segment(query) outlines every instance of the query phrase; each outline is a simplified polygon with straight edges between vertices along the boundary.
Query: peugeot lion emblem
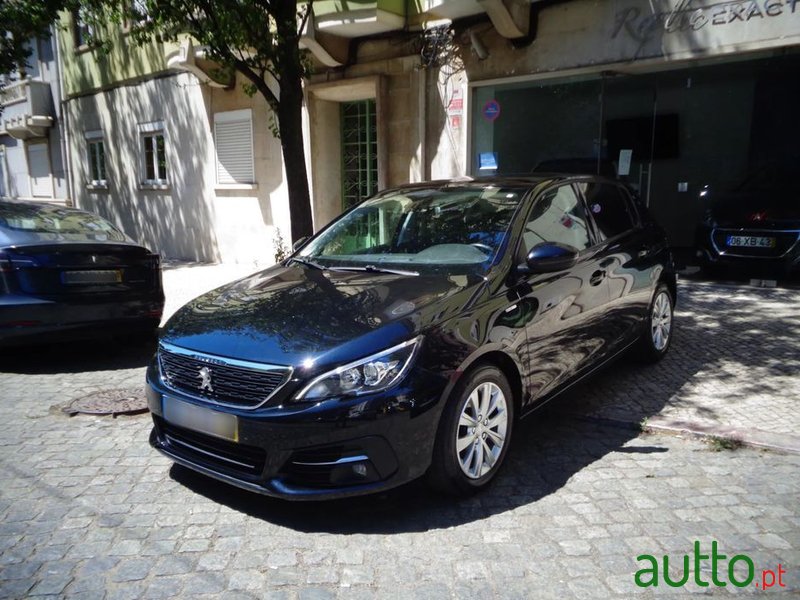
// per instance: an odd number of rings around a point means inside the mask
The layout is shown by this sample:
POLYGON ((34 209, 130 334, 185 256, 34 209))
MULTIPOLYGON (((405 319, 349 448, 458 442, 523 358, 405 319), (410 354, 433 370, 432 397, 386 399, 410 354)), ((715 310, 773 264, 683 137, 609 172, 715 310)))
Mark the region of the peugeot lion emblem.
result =
POLYGON ((211 370, 207 367, 203 366, 199 371, 198 376, 201 380, 199 388, 201 391, 206 390, 210 392, 214 392, 211 382, 211 370))

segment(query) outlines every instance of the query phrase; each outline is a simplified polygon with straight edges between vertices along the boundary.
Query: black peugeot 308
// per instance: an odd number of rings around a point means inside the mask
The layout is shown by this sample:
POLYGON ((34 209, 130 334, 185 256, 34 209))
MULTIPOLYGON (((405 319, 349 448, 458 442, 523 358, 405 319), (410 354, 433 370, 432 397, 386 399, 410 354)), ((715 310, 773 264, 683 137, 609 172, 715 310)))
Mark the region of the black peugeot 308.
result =
POLYGON ((385 191, 351 209, 303 244, 283 263, 209 292, 186 305, 165 324, 156 358, 147 372, 149 406, 153 415, 152 445, 179 464, 245 489, 288 499, 334 498, 386 489, 425 475, 435 487, 461 495, 483 488, 495 477, 509 449, 516 421, 634 345, 639 356, 654 362, 670 349, 676 280, 665 234, 624 186, 610 180, 588 176, 544 175, 534 178, 425 183, 385 191))

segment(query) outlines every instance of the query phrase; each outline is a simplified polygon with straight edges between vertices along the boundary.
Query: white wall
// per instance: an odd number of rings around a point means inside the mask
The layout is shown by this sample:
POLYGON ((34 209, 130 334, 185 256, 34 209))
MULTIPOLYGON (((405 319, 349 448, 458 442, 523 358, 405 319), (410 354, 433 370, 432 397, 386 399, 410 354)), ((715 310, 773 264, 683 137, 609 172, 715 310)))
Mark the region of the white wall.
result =
POLYGON ((133 238, 172 259, 269 265, 274 262, 273 236, 277 225, 288 240, 288 205, 278 141, 273 138, 268 127, 269 114, 264 101, 244 95, 239 87, 232 91, 214 90, 200 84, 191 74, 174 74, 71 100, 67 103, 70 117, 73 182, 80 207, 98 212, 118 224, 133 238), (252 107, 255 178, 255 184, 223 187, 217 185, 213 133, 213 113, 252 107), (169 185, 167 189, 144 189, 141 185, 141 146, 138 124, 157 121, 164 122, 169 185), (87 185, 89 176, 85 131, 103 130, 105 137, 108 189, 96 190, 87 185))

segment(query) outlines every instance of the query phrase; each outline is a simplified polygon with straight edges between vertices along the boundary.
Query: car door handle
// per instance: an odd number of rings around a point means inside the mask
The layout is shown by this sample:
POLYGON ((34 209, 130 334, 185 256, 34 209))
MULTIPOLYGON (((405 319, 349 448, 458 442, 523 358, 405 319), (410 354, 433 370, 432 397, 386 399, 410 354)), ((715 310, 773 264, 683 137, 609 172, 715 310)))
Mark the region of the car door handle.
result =
POLYGON ((602 282, 606 275, 606 270, 598 270, 593 272, 590 278, 590 284, 593 286, 597 286, 602 282))

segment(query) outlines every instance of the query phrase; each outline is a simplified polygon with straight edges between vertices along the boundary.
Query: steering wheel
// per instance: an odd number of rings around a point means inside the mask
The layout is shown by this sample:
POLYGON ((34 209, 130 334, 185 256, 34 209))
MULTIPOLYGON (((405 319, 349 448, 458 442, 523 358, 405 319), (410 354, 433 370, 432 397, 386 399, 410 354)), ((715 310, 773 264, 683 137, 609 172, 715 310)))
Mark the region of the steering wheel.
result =
POLYGON ((480 243, 471 243, 470 246, 474 247, 488 255, 492 255, 494 253, 494 249, 486 244, 480 243))

